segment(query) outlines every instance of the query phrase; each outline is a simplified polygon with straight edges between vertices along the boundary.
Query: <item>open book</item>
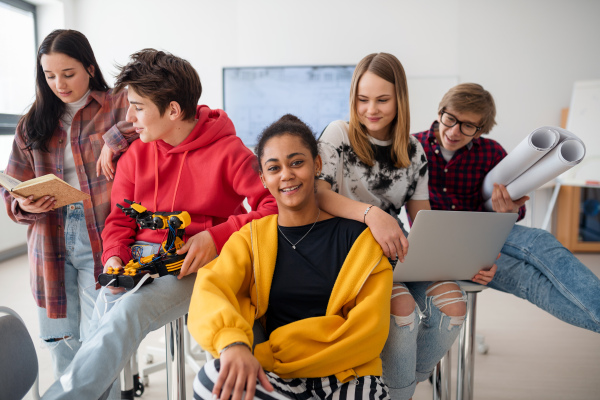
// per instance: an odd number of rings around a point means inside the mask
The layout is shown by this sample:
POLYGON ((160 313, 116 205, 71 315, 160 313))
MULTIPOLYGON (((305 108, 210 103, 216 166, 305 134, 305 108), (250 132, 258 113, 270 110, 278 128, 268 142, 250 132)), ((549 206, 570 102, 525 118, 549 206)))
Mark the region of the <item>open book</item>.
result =
POLYGON ((518 199, 558 176, 581 162, 586 154, 585 144, 574 134, 562 128, 545 126, 535 130, 530 134, 512 151, 486 175, 482 188, 483 197, 486 201, 485 208, 493 211, 491 199, 494 183, 504 184, 512 200, 518 199))
POLYGON ((32 195, 35 201, 46 195, 54 197, 57 201, 54 209, 59 208, 69 204, 91 198, 89 195, 73 187, 53 174, 46 175, 22 182, 0 171, 0 185, 4 187, 9 193, 15 197, 28 197, 32 195))

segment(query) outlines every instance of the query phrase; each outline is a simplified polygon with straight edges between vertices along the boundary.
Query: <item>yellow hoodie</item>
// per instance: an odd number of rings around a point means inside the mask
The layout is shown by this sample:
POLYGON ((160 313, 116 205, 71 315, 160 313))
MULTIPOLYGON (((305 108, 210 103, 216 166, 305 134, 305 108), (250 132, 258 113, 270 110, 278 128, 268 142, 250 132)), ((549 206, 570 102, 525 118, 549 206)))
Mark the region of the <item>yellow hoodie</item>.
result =
MULTIPOLYGON (((361 376, 371 375, 380 376, 382 372, 380 354, 388 336, 392 282, 392 267, 367 228, 356 240, 341 269, 331 293, 325 316, 308 318, 291 323, 274 330, 267 341, 256 346, 253 353, 265 370, 273 372, 283 378, 313 378, 334 375, 342 382, 361 376)), ((277 253, 277 215, 272 215, 251 222, 232 235, 223 248, 219 257, 198 272, 189 312, 188 328, 199 344, 216 358, 221 349, 234 342, 253 344, 253 323, 266 314, 277 253)))

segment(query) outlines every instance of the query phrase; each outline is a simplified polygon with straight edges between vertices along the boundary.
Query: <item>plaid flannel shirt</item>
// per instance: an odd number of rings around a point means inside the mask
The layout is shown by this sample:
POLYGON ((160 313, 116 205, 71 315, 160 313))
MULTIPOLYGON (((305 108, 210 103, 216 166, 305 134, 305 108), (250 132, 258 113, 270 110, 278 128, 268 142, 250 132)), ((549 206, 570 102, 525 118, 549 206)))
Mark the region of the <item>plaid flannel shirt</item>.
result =
MULTIPOLYGON (((71 145, 81 190, 91 195, 91 200, 84 200, 84 212, 94 259, 94 272, 95 276, 102 272, 101 256, 102 252, 101 233, 110 210, 112 181, 107 181, 104 175, 96 177, 96 164, 105 142, 118 155, 127 149, 130 143, 138 137, 130 123, 125 122, 127 110, 129 106, 126 90, 114 96, 110 90, 106 92, 96 91, 91 92, 84 107, 77 111, 73 119, 71 129, 71 145)), ((28 213, 20 209, 19 204, 6 190, 2 189, 8 215, 16 222, 29 225, 27 233, 31 289, 38 306, 46 308, 48 317, 53 318, 66 318, 66 293, 64 285, 64 260, 66 253, 63 226, 63 208, 40 214, 28 213)), ((63 179, 64 150, 68 136, 61 123, 48 143, 49 152, 26 149, 24 134, 21 130, 17 129, 8 165, 4 172, 19 180, 24 181, 51 173, 63 179)))
MULTIPOLYGON (((414 134, 423 146, 428 160, 429 182, 429 199, 432 209, 464 211, 489 211, 484 208, 485 202, 482 195, 482 186, 486 174, 504 158, 507 154, 501 145, 493 140, 481 137, 474 139, 467 145, 457 151, 449 162, 446 162, 442 155, 440 147, 435 136, 438 124, 436 120, 429 130, 414 134)), ((519 221, 525 216, 525 205, 519 209, 519 221)))

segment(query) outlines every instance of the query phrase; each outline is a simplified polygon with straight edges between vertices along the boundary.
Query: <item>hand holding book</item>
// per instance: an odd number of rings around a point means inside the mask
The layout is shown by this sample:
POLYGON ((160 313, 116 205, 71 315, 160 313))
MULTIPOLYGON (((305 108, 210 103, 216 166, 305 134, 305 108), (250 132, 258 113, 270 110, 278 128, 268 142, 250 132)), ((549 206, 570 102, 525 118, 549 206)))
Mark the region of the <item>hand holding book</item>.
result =
POLYGON ((53 210, 55 208, 56 200, 54 197, 49 196, 45 196, 35 201, 32 195, 26 198, 13 194, 13 197, 15 197, 19 203, 19 206, 23 211, 34 214, 43 213, 53 210))
POLYGON ((91 198, 89 195, 73 187, 53 174, 46 175, 22 182, 6 174, 0 172, 0 185, 4 187, 11 195, 19 200, 20 205, 24 206, 24 211, 33 212, 43 212, 62 207, 69 204, 91 198), (36 211, 30 211, 28 208, 36 211))

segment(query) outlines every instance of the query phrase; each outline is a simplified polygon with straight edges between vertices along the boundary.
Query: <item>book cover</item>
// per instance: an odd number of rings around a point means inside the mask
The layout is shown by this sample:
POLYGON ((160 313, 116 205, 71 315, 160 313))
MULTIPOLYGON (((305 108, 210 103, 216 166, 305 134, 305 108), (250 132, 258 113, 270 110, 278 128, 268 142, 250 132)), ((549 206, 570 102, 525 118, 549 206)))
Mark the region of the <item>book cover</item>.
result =
POLYGON ((15 197, 28 197, 33 195, 34 201, 44 196, 53 196, 57 201, 54 209, 59 208, 72 203, 82 201, 91 197, 89 195, 75 188, 53 174, 44 175, 24 182, 22 182, 6 174, 0 172, 0 184, 15 197))

